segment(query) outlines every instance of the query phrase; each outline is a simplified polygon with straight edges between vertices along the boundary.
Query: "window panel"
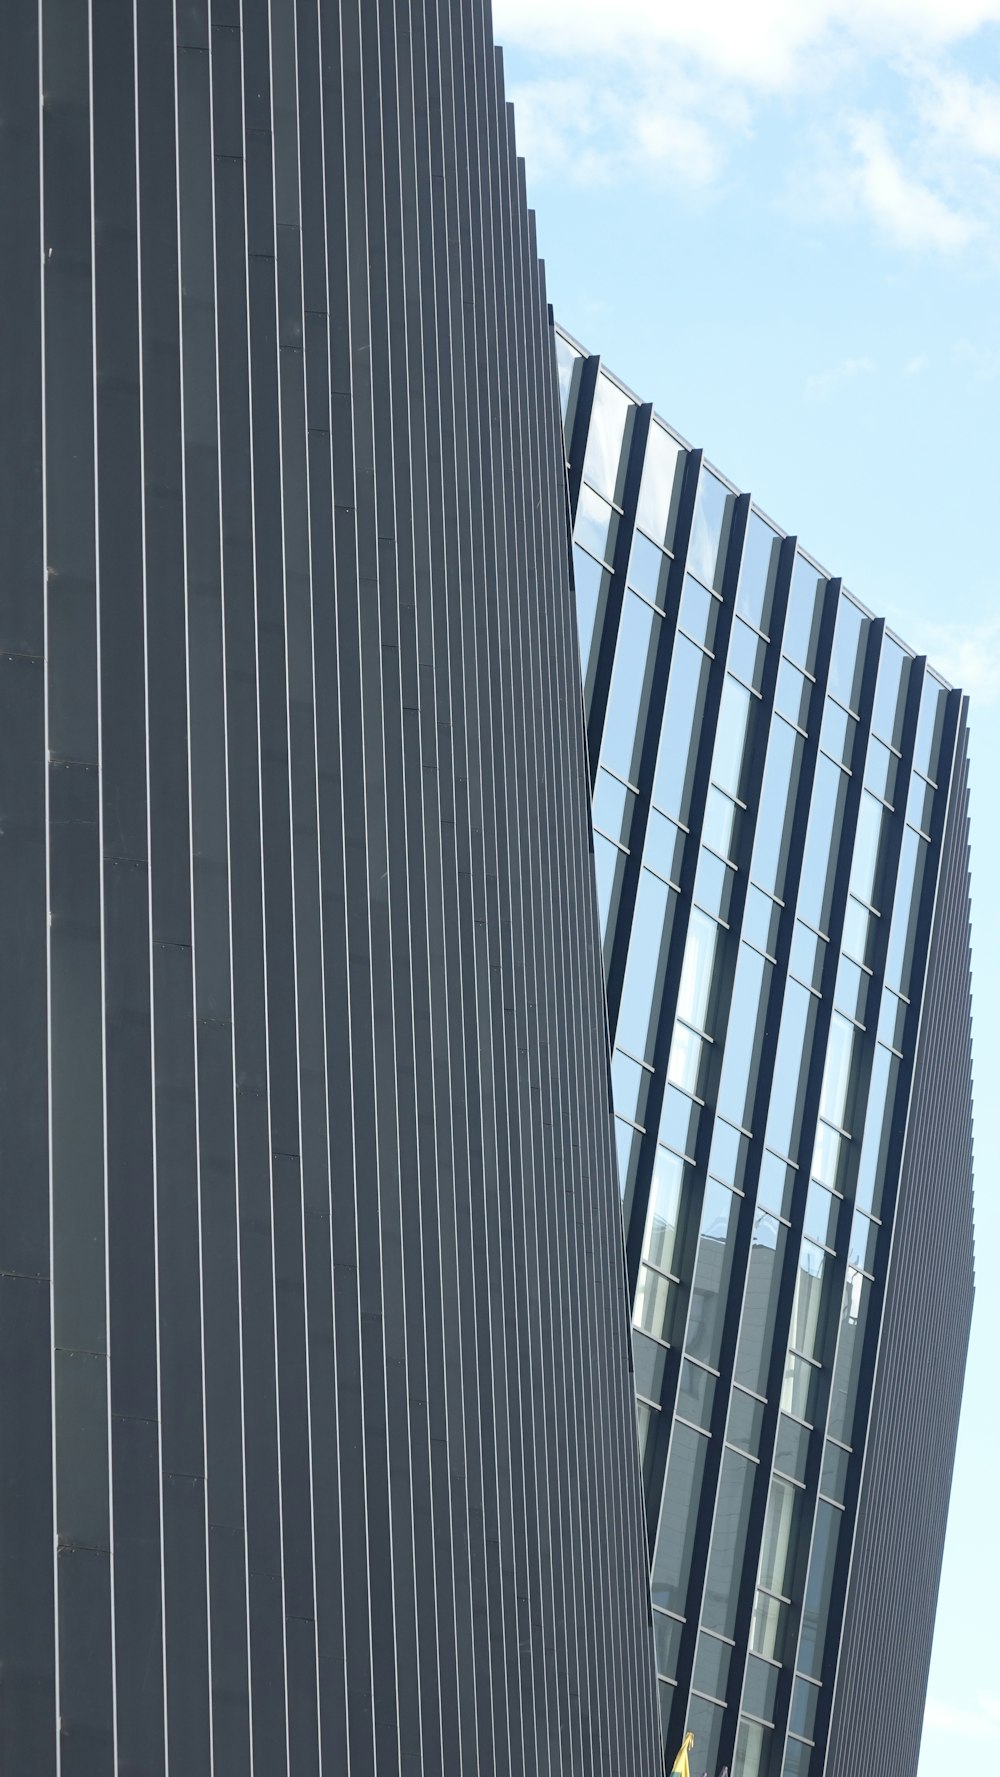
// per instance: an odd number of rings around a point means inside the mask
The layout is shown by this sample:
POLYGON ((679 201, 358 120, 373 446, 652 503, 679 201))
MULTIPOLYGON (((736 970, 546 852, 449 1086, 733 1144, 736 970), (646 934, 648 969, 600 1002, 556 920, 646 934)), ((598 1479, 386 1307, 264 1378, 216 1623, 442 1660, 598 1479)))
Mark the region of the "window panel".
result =
POLYGON ((752 1114, 764 1042, 764 1030, 773 964, 747 945, 741 943, 735 975, 718 1097, 718 1112, 729 1121, 747 1128, 752 1114))
POLYGON ((774 1462, 774 1466, 783 1476, 800 1483, 804 1482, 811 1435, 811 1430, 784 1414, 780 1414, 777 1429, 774 1462))
POLYGON ((797 920, 793 929, 789 963, 790 972, 807 987, 820 991, 827 947, 826 942, 808 927, 797 920))
POLYGON ((802 736, 777 717, 772 723, 755 835, 751 872, 754 881, 779 898, 783 898, 795 824, 796 800, 805 744, 802 736))
POLYGON ((627 854, 599 834, 594 834, 594 858, 599 910, 601 923, 602 939, 606 939, 609 929, 613 925, 627 862, 627 854))
POLYGON ((844 1504, 851 1455, 837 1444, 827 1442, 824 1447, 819 1486, 819 1492, 841 1504, 844 1504))
POLYGON ((855 837, 850 882, 850 892, 859 899, 881 909, 883 902, 884 883, 888 837, 891 817, 881 802, 865 791, 861 796, 855 837))
POLYGON ((706 1437, 684 1424, 675 1422, 667 1466, 651 1579, 653 1604, 684 1615, 698 1513, 702 1497, 702 1486, 708 1443, 706 1437))
POLYGON ((582 680, 587 684, 595 633, 600 634, 603 624, 611 578, 610 572, 579 546, 574 546, 573 554, 575 591, 582 680))
POLYGON ((832 761, 821 755, 817 761, 807 832, 798 902, 799 915, 819 931, 828 934, 835 873, 839 856, 848 788, 850 780, 832 761))
POLYGON ((687 559, 687 567, 706 586, 721 591, 728 537, 735 498, 711 471, 702 466, 697 492, 687 559))
POLYGON ((882 641, 872 719, 872 729, 882 739, 898 749, 901 744, 907 692, 913 659, 887 634, 882 641))
POLYGON ((758 1205, 788 1219, 791 1215, 794 1188, 798 1177, 797 1169, 770 1151, 766 1149, 762 1160, 757 1193, 758 1205))
POLYGON ((706 1182, 691 1296, 686 1343, 687 1353, 705 1363, 717 1368, 731 1274, 738 1218, 741 1199, 712 1179, 706 1182))
POLYGON ((782 1478, 774 1476, 771 1481, 762 1539, 758 1579, 759 1586, 769 1592, 790 1598, 793 1594, 793 1580, 803 1496, 801 1491, 782 1478))
POLYGON ((656 1405, 660 1402, 667 1365, 667 1355, 662 1346, 633 1328, 632 1340, 633 1366, 636 1393, 656 1405))
POLYGON ((676 1411, 681 1418, 688 1420, 706 1430, 710 1429, 716 1386, 716 1376, 686 1358, 681 1362, 676 1403, 676 1411))
POLYGON ((683 1628, 683 1624, 675 1618, 667 1616, 654 1609, 654 1632, 657 1672, 661 1677, 672 1678, 676 1677, 683 1628))
POLYGON ((851 1019, 861 1024, 865 1024, 868 994, 872 979, 859 965, 847 957, 842 956, 839 961, 834 996, 835 1006, 851 1019))
POLYGON ((763 1213, 758 1209, 755 1213, 751 1247, 748 1262, 741 1322, 734 1369, 734 1380, 760 1394, 767 1394, 778 1301, 787 1235, 785 1227, 774 1218, 763 1213))
POLYGON ((618 525, 618 515, 612 506, 584 483, 580 489, 574 532, 575 542, 608 564, 612 564, 618 525))
POLYGON ((771 1763, 772 1731, 754 1722, 740 1720, 737 1733, 733 1770, 741 1777, 768 1777, 771 1763))
POLYGON ((737 609, 758 629, 766 635, 771 634, 771 620, 782 540, 757 512, 750 512, 743 551, 737 597, 737 609))
POLYGON ((699 856, 694 887, 694 901, 717 919, 728 921, 732 895, 737 873, 712 852, 703 848, 699 856))
POLYGON ((719 1749, 725 1716, 725 1708, 693 1694, 689 1701, 686 1722, 687 1728, 694 1734, 698 1758, 705 1760, 705 1769, 717 1770, 719 1749))
POLYGON ((896 1103, 900 1071, 899 1058, 877 1042, 872 1064, 862 1143, 855 1192, 856 1205, 873 1215, 881 1215, 886 1163, 892 1139, 896 1131, 897 1108, 896 1103))
POLYGON ((654 1339, 670 1343, 675 1337, 675 1323, 680 1309, 680 1286, 645 1264, 639 1264, 633 1318, 634 1327, 654 1339))
POLYGON ((628 573, 628 584, 651 602, 662 608, 666 603, 670 559, 638 531, 633 540, 628 573))
POLYGON ((714 786, 710 786, 708 793, 702 827, 702 835, 704 842, 720 855, 732 860, 736 857, 738 831, 742 811, 734 800, 714 786))
POLYGON ((798 1659, 799 1670, 817 1678, 821 1677, 838 1548, 843 1520, 842 1513, 834 1506, 820 1499, 817 1506, 809 1571, 803 1602, 798 1659))
POLYGON ((738 617, 733 622, 727 658, 727 668, 745 684, 758 692, 761 687, 766 656, 767 643, 738 617))
POLYGON ((782 643, 783 651, 800 666, 814 674, 825 595, 826 581, 809 562, 797 553, 792 574, 782 643))
POLYGON ((799 728, 804 730, 808 729, 808 717, 814 685, 809 678, 787 660, 783 659, 779 667, 775 697, 775 708, 799 728))
POLYGON ((809 1424, 814 1424, 819 1390, 820 1370, 804 1356, 789 1351, 786 1355, 781 1391, 780 1402, 782 1409, 809 1424))
POLYGON ((865 787, 892 806, 894 801, 895 787, 899 761, 895 753, 887 746, 873 737, 869 742, 865 765, 864 780, 865 787))
POLYGON ((797 1160, 819 1002, 809 991, 796 980, 789 978, 786 985, 775 1058, 773 1080, 766 1129, 766 1143, 775 1151, 797 1160))
POLYGON ((749 1151, 749 1142, 744 1134, 717 1117, 713 1130, 708 1169, 710 1175, 735 1189, 742 1190, 749 1151))
POLYGON ((555 336, 557 366, 561 407, 563 415, 567 444, 571 436, 577 394, 584 360, 583 356, 557 332, 555 336))
POLYGON ((677 999, 677 1015, 687 1023, 711 1034, 714 1020, 714 985, 720 928, 712 918, 695 908, 690 915, 677 999))
POLYGON ((637 782, 639 760, 645 738, 645 724, 656 648, 661 637, 661 621, 644 602, 629 592, 624 599, 615 657, 615 662, 602 743, 602 762, 620 777, 632 782, 637 782))
POLYGON ((747 1658, 742 1701, 742 1708, 749 1714, 773 1723, 779 1670, 777 1666, 752 1654, 747 1658))
POLYGON ((709 1045, 695 1032, 678 1021, 673 1030, 667 1068, 667 1078, 672 1084, 697 1097, 703 1097, 708 1065, 709 1045))
POLYGON ((789 1720, 789 1730, 804 1739, 809 1740, 813 1738, 818 1704, 821 1693, 819 1686, 802 1679, 796 1679, 793 1687, 789 1720))
POLYGON ((856 1083, 854 1066, 857 1034, 855 1026, 835 1011, 831 1019, 820 1097, 819 1113, 824 1120, 850 1132, 854 1121, 856 1083))
POLYGON ((685 1093, 675 1086, 668 1084, 665 1091, 658 1139, 672 1149, 692 1159, 694 1155, 701 1107, 685 1093))
POLYGON ((851 768, 858 723, 837 703, 829 699, 825 702, 820 733, 820 746, 826 753, 846 766, 851 768))
POLYGON ((641 1126, 645 1124, 645 1105, 652 1079, 652 1074, 630 1057, 616 1049, 613 1059, 612 1070, 612 1087, 614 1110, 618 1116, 624 1117, 641 1126))
POLYGON ((745 905, 742 935, 745 940, 772 958, 776 955, 776 948, 782 908, 771 897, 752 884, 748 889, 745 905))
POLYGON ((678 617, 679 626, 691 639, 709 650, 713 651, 719 611, 721 607, 719 599, 709 592, 692 575, 685 575, 678 617))
POLYGON ((836 1233, 840 1215, 841 1201, 822 1185, 814 1181, 810 1184, 803 1227, 804 1234, 816 1244, 835 1250, 836 1233))
POLYGON ((740 1584, 745 1556, 754 1482, 757 1470, 753 1461, 726 1447, 722 1459, 711 1548, 707 1569, 702 1614, 702 1625, 724 1635, 734 1635, 740 1584))
POLYGON ((644 868, 641 872, 630 938, 629 954, 619 1011, 616 1039, 620 1045, 642 1060, 652 1061, 671 931, 677 896, 659 877, 644 868))
POLYGON ((824 1279, 829 1267, 829 1259, 824 1249, 803 1238, 799 1256, 788 1345, 798 1353, 814 1360, 820 1360, 823 1355, 825 1328, 824 1304, 825 1300, 824 1279))
POLYGON ((852 601, 842 594, 839 600, 828 684, 828 690, 837 699, 856 713, 858 709, 869 621, 852 601))
POLYGON ((748 743, 753 699, 747 689, 735 679, 727 675, 721 698, 711 772, 713 782, 733 797, 744 799, 746 766, 750 750, 748 743))
POLYGON ((752 1614, 749 1645, 752 1651, 767 1658, 781 1660, 789 1623, 789 1607, 764 1591, 757 1591, 752 1614))
POLYGON ((885 966, 885 983, 912 998, 911 988, 922 976, 923 959, 916 956, 916 941, 924 879, 929 852, 928 842, 918 836, 912 828, 906 827, 903 835, 885 966))
POLYGON ((813 1753, 813 1748, 802 1741, 790 1736, 787 1740, 782 1767, 782 1777, 809 1777, 813 1753))
POLYGON ((679 443, 660 425, 654 420, 650 428, 645 454, 637 513, 637 525, 655 542, 672 548, 686 455, 679 443))
POLYGON ((828 1435, 847 1445, 854 1443, 854 1424, 872 1284, 861 1272, 849 1266, 844 1287, 837 1350, 831 1382, 827 1427, 828 1435))
POLYGON ((629 398, 603 372, 598 375, 589 427, 584 469, 584 478, 609 500, 620 503, 627 454, 624 448, 631 429, 630 422, 635 410, 629 398))
POLYGON ((879 1225, 872 1221, 861 1211, 857 1210, 853 1216, 848 1255, 849 1264, 874 1275, 879 1231, 879 1225))
POLYGON ((940 758, 948 693, 940 682, 927 672, 923 682, 914 751, 914 768, 935 782, 940 781, 940 758))
POLYGON ((925 834, 930 835, 933 815, 933 804, 935 792, 932 786, 915 772, 911 778, 907 799, 906 814, 907 822, 925 834))
POLYGON ((735 1386, 731 1395, 726 1434, 727 1441, 755 1457, 759 1452, 764 1407, 762 1402, 754 1399, 735 1386))
POLYGON ((674 641, 668 690, 661 731, 652 799, 667 814, 685 823, 688 818, 698 746, 692 744, 692 736, 700 737, 711 661, 690 641, 678 633, 674 641))
POLYGON ((864 964, 872 967, 879 924, 878 919, 872 916, 867 908, 849 895, 845 912, 842 946, 844 952, 864 964))
POLYGON ((675 823, 654 809, 650 809, 648 817, 643 861, 646 866, 661 876, 679 884, 686 835, 675 823))
POLYGON ((618 779, 602 768, 598 770, 593 802, 593 825, 612 840, 627 844, 632 814, 636 800, 635 794, 618 779))
MULTIPOLYGON (((725 1700, 732 1649, 729 1645, 710 1634, 701 1633, 698 1637, 692 1680, 692 1688, 706 1696, 725 1700)), ((696 1735, 696 1745, 700 1743, 696 1735)))

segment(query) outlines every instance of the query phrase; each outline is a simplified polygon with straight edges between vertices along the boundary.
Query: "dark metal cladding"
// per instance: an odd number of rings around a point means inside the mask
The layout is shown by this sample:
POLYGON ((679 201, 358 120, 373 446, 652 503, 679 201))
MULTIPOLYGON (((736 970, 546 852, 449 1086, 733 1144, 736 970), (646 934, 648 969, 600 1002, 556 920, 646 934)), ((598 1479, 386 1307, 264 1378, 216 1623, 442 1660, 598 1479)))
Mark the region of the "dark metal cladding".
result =
POLYGON ((5 0, 0 9, 0 142, 5 184, 0 422, 0 1100, 0 1770, 21 1777, 472 1773, 648 1777, 660 1767, 642 1501, 636 1451, 558 403, 543 278, 488 19, 477 0, 5 0))
POLYGON ((973 1155, 971 1101, 971 1022, 967 732, 963 713, 950 797, 896 1216, 896 1227, 846 1610, 846 1626, 833 1702, 827 1777, 849 1777, 857 1768, 859 1747, 871 1769, 890 1777, 909 1777, 917 1766, 973 1299, 973 1155))

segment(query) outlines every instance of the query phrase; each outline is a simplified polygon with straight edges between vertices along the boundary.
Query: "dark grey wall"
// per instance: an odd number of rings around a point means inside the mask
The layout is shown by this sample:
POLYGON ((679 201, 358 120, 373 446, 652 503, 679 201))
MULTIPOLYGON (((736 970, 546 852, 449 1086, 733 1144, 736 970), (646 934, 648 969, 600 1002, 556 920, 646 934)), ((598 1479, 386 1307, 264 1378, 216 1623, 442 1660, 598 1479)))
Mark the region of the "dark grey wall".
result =
POLYGON ((917 1767, 973 1301, 973 1239, 968 798, 968 736, 963 708, 953 773, 895 1222, 892 1251, 826 1766, 827 1777, 851 1777, 862 1746, 868 1767, 885 1777, 914 1777, 917 1767))
POLYGON ((562 444, 542 277, 489 27, 476 0, 41 0, 0 6, 0 157, 5 187, 0 419, 0 1222, 0 1768, 33 1777, 61 1774, 561 1772, 641 1777, 659 1767, 647 1588, 565 516, 562 444))

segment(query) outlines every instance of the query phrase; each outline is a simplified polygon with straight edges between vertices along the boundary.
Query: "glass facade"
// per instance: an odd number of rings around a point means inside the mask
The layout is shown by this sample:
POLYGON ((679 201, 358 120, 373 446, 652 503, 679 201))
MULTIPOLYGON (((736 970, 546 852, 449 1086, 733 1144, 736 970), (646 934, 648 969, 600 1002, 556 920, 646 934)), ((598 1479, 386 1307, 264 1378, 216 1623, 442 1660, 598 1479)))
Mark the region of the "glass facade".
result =
POLYGON ((595 853, 605 966, 662 1719, 669 1748, 694 1731, 697 1769, 730 1763, 739 1777, 819 1777, 826 1769, 853 1528, 858 1514, 930 937, 954 761, 964 733, 964 703, 806 554, 569 339, 557 332, 580 614, 581 666, 594 801, 595 853))

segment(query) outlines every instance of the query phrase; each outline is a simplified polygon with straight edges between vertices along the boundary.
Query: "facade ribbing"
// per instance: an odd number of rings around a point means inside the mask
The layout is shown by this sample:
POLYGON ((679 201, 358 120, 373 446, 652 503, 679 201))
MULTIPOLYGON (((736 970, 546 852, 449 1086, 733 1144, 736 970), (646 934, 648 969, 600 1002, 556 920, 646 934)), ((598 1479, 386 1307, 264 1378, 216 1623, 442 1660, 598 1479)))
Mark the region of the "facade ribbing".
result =
POLYGON ((8 938, 0 960, 0 1765, 16 1774, 538 1773, 646 1777, 659 1768, 648 1594, 613 1153, 557 395, 541 270, 488 21, 474 0, 40 0, 8 0, 0 9, 0 123, 6 191, 0 397, 0 901, 8 938))

